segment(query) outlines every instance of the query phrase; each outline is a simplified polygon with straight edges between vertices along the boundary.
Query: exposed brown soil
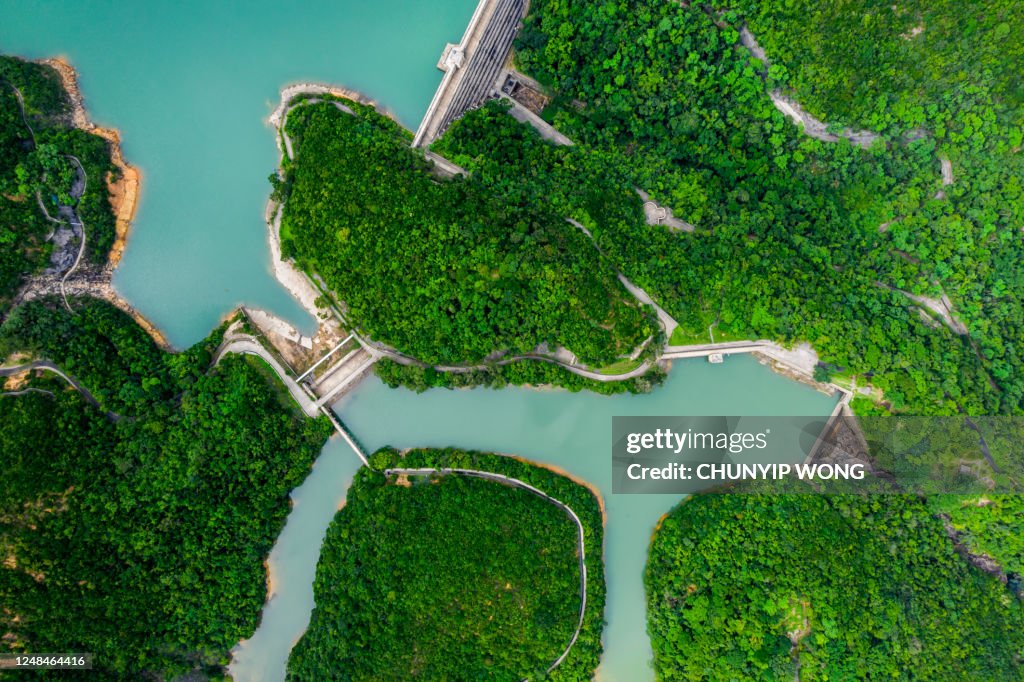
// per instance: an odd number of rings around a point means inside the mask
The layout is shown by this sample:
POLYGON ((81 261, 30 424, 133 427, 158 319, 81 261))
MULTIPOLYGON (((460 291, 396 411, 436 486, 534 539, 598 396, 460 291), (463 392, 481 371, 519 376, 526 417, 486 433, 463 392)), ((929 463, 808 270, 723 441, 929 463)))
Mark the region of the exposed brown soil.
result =
POLYGON ((114 267, 119 263, 125 247, 131 224, 137 206, 141 180, 141 174, 137 169, 126 162, 122 154, 120 135, 116 129, 100 127, 91 122, 84 107, 84 100, 78 85, 77 73, 67 60, 62 57, 43 59, 39 62, 54 68, 60 76, 63 85, 69 96, 72 107, 72 123, 75 127, 99 136, 108 141, 110 145, 112 162, 119 171, 116 175, 111 173, 106 179, 111 203, 116 219, 116 235, 115 242, 108 257, 109 264, 114 267))

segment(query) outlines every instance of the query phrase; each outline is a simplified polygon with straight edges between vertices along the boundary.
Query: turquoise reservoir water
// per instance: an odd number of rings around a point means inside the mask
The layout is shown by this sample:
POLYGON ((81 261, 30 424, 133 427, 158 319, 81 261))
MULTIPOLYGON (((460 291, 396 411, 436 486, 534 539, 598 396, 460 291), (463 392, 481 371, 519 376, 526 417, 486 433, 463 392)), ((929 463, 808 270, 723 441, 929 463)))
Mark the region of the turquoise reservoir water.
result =
POLYGON ((285 526, 270 554, 267 562, 271 580, 269 599, 263 610, 260 626, 253 637, 241 643, 234 653, 230 671, 236 682, 279 682, 284 679, 288 654, 307 627, 313 605, 313 583, 321 546, 328 525, 344 502, 347 490, 361 462, 353 451, 337 435, 325 445, 315 464, 312 472, 302 484, 292 492, 293 507, 285 526))
POLYGON ((203 338, 222 316, 241 302, 271 310, 310 331, 314 322, 271 276, 263 212, 270 189, 266 178, 276 166, 277 152, 266 118, 278 101, 282 85, 309 80, 342 84, 364 92, 385 104, 408 126, 415 128, 442 76, 435 66, 446 41, 458 41, 476 4, 475 0, 416 1, 412 0, 346 0, 300 4, 255 0, 244 2, 41 2, 4 0, 0 2, 0 50, 28 57, 67 56, 79 72, 81 85, 92 120, 121 130, 126 159, 143 173, 142 197, 126 254, 113 279, 117 290, 163 330, 174 345, 185 346, 203 338))
MULTIPOLYGON (((642 574, 650 535, 658 519, 682 498, 669 495, 611 495, 611 418, 615 415, 828 415, 836 400, 770 372, 750 357, 740 355, 719 366, 696 360, 676 363, 665 386, 648 395, 615 397, 513 388, 497 391, 484 389, 453 391, 437 389, 418 395, 406 390, 391 390, 372 377, 334 407, 366 447, 454 446, 514 454, 560 467, 597 486, 605 497, 608 516, 605 553, 608 588, 604 658, 597 678, 603 682, 640 682, 653 679, 646 627, 642 574)), ((260 632, 241 649, 232 670, 239 680, 279 681, 289 650, 306 625, 313 605, 311 583, 317 555, 309 543, 319 543, 333 514, 342 502, 356 462, 355 453, 349 453, 349 466, 318 466, 296 496, 296 508, 271 557, 275 594, 264 614, 260 632)), ((773 433, 773 442, 797 442, 797 429, 788 434, 773 433)), ((325 456, 335 461, 337 447, 332 445, 325 456)))

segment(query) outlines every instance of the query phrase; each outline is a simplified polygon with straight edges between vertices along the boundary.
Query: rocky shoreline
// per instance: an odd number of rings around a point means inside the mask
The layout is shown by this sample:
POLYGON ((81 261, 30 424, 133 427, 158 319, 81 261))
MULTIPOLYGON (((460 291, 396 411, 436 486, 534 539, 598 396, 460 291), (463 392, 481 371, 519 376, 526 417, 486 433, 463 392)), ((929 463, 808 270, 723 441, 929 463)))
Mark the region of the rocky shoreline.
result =
POLYGON ((108 256, 109 266, 116 267, 122 257, 138 203, 141 180, 141 174, 138 169, 126 162, 122 152, 120 135, 117 130, 98 126, 89 119, 78 83, 77 73, 68 61, 61 57, 55 57, 37 61, 54 69, 59 75, 72 105, 72 123, 75 127, 103 138, 110 144, 112 162, 118 168, 119 177, 108 176, 106 180, 110 199, 116 218, 116 233, 115 242, 108 256))
POLYGON ((118 168, 118 176, 109 175, 105 178, 111 203, 116 219, 116 235, 106 265, 83 264, 62 278, 59 274, 47 273, 31 277, 15 298, 14 305, 46 296, 91 296, 108 302, 129 315, 146 331, 160 348, 169 351, 174 350, 161 331, 116 292, 111 283, 112 274, 123 253, 137 205, 141 180, 140 171, 125 161, 120 144, 120 136, 117 130, 98 126, 89 119, 78 83, 77 73, 67 60, 58 57, 38 60, 38 63, 51 67, 57 72, 71 103, 71 123, 75 127, 103 138, 110 144, 112 162, 118 168))

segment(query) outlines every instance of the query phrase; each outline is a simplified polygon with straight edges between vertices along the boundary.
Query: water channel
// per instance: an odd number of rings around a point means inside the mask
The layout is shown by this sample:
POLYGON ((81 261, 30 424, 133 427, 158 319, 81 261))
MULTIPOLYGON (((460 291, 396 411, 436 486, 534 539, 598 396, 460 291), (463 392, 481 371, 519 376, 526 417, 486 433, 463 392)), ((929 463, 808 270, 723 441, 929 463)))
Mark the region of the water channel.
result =
MULTIPOLYGON (((448 391, 439 388, 422 394, 388 388, 372 377, 335 405, 335 411, 371 451, 380 447, 452 446, 514 454, 559 467, 597 486, 605 497, 608 515, 605 553, 608 588, 604 655, 598 677, 599 682, 641 682, 652 679, 642 579, 648 541, 657 519, 682 499, 675 495, 611 495, 611 417, 617 415, 762 415, 825 416, 832 410, 836 400, 773 373, 749 356, 736 356, 717 366, 702 360, 676 361, 665 385, 647 396, 609 396, 516 388, 448 391)), ((311 475, 295 495, 296 507, 269 560, 275 588, 258 634, 243 646, 233 669, 242 681, 275 682, 281 680, 288 653, 306 626, 313 603, 312 582, 319 543, 334 512, 344 503, 346 489, 358 462, 349 450, 347 465, 337 452, 345 447, 332 441, 311 475)), ((796 453, 800 430, 795 425, 791 433, 773 434, 773 443, 791 442, 796 453)))

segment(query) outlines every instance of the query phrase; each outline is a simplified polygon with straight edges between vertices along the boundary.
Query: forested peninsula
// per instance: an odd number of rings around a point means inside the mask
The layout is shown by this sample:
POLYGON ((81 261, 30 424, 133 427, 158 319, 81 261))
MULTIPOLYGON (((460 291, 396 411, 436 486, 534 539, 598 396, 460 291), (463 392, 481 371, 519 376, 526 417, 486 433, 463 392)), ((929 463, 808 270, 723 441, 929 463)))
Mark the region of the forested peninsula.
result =
POLYGON ((285 201, 281 225, 282 254, 322 279, 339 298, 348 320, 373 338, 431 365, 476 363, 508 353, 515 355, 565 347, 590 366, 609 365, 639 349, 657 331, 651 311, 636 301, 617 279, 615 271, 584 234, 548 207, 541 196, 527 193, 514 198, 492 192, 478 177, 439 178, 421 152, 411 149, 409 133, 371 108, 349 100, 312 102, 291 107, 284 130, 295 158, 284 157, 281 178, 275 178, 275 197, 285 201))
POLYGON ((29 275, 48 269, 56 274, 66 271, 77 258, 80 236, 75 235, 75 218, 88 227, 84 259, 99 267, 105 264, 116 237, 116 218, 112 209, 108 187, 119 178, 121 171, 112 159, 113 151, 108 139, 76 127, 72 121, 73 105, 57 71, 51 66, 0 55, 0 248, 0 319, 7 312, 14 296, 29 275))
POLYGON ((316 604, 308 630, 292 652, 288 666, 288 680, 414 679, 590 680, 600 657, 604 602, 602 511, 594 492, 550 470, 509 457, 456 450, 415 450, 402 454, 386 448, 372 455, 370 465, 357 473, 346 502, 329 527, 322 551, 314 588, 316 604), (586 606, 580 615, 584 587, 586 606), (580 570, 585 556, 585 581, 580 570))

